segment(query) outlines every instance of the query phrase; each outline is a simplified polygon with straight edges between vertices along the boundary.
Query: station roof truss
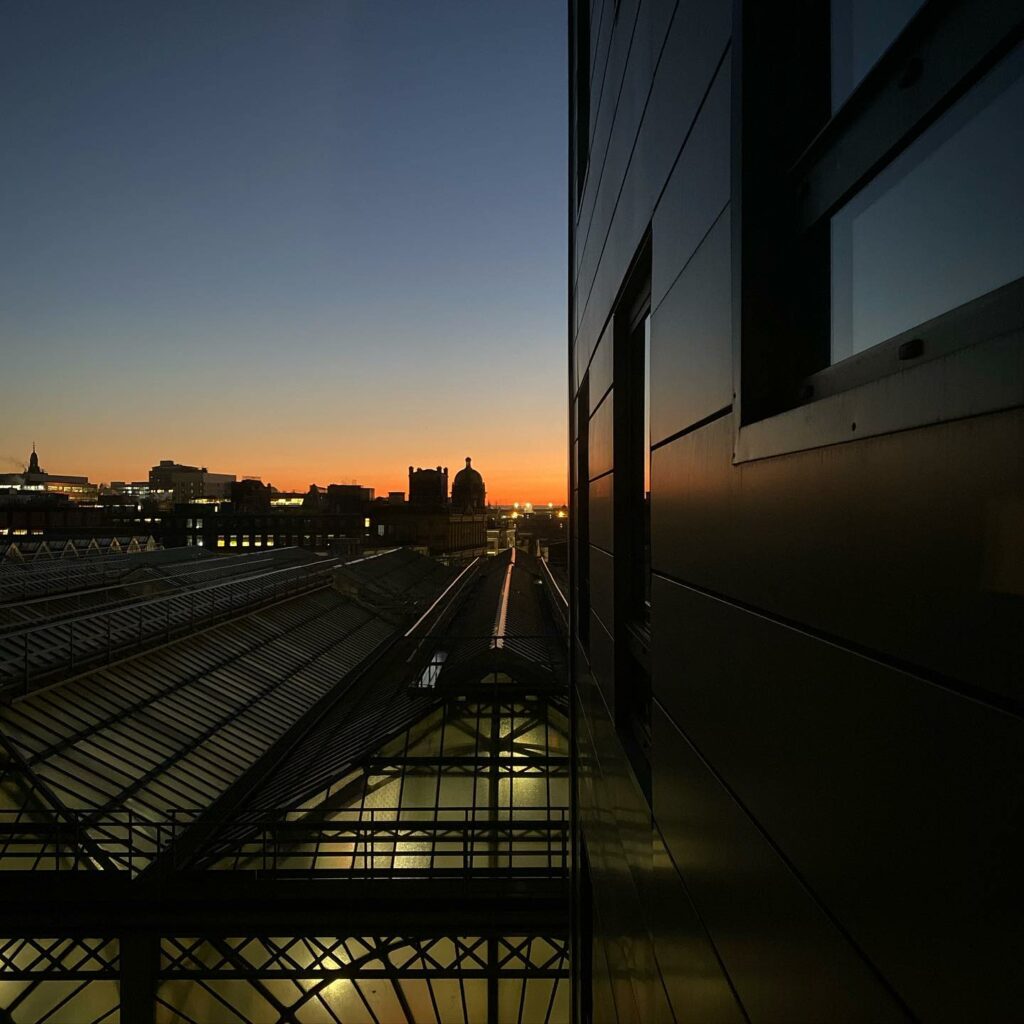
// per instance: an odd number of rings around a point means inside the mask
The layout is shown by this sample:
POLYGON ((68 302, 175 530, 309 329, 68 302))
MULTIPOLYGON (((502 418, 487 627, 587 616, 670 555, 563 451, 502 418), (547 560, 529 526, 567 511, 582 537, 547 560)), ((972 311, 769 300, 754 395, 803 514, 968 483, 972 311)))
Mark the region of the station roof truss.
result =
POLYGON ((0 705, 0 869, 18 873, 16 895, 0 915, 0 961, 12 950, 0 989, 0 1020, 66 1020, 127 1021, 140 1007, 157 1021, 560 1021, 568 1019, 569 746, 562 632, 553 591, 536 559, 510 554, 450 569, 405 549, 329 568, 323 584, 0 705), (57 941, 65 952, 32 956, 57 941))

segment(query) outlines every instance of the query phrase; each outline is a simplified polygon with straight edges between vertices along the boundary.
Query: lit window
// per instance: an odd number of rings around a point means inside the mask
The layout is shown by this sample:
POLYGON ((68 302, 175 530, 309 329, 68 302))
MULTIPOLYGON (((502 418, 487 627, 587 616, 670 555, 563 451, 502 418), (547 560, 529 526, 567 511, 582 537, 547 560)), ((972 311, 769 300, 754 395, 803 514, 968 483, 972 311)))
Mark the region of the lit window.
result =
POLYGON ((371 524, 371 521, 369 517, 365 517, 364 520, 364 528, 370 528, 371 524))
POLYGON ((237 535, 231 535, 229 543, 229 547, 233 548, 238 546, 238 540, 237 535))
POLYGON ((250 547, 250 535, 243 535, 242 540, 242 547, 250 547))
POLYGON ((275 538, 268 535, 266 542, 266 547, 273 547, 275 544, 275 538))

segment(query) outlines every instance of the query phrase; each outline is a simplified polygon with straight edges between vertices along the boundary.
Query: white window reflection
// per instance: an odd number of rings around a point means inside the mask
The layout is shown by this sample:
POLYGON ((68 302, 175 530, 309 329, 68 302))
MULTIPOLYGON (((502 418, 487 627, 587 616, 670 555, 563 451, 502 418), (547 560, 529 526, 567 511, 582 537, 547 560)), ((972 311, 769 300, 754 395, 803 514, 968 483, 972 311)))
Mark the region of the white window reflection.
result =
POLYGON ((1024 89, 1024 49, 1020 46, 831 219, 832 290, 832 363, 849 357, 1024 276, 1024 245, 1021 241, 1024 222, 1024 89))

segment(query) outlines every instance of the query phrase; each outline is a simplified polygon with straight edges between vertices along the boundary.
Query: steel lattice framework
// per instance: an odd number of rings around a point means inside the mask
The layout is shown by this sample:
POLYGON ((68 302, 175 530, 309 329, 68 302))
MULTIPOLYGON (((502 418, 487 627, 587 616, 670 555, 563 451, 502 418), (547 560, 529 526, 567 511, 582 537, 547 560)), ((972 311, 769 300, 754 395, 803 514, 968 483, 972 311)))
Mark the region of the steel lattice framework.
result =
POLYGON ((405 550, 343 566, 339 581, 240 615, 211 629, 0 707, 0 868, 19 878, 0 920, 0 950, 0 1022, 68 1021, 319 1022, 554 1022, 568 1019, 569 748, 557 593, 535 561, 507 556, 450 570, 405 550))

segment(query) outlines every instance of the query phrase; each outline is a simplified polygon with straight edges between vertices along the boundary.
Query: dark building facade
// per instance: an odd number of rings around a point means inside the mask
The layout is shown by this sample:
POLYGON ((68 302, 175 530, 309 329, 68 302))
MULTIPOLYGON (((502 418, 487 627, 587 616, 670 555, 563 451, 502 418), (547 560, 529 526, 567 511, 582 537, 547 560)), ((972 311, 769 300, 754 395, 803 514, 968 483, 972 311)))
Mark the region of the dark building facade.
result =
POLYGON ((14 495, 0 501, 0 538, 10 539, 27 538, 50 541, 69 538, 108 537, 131 535, 153 535, 160 541, 162 534, 162 514, 152 507, 129 502, 103 500, 101 505, 76 505, 61 494, 14 495))
POLYGON ((407 545, 424 548, 431 554, 477 555, 483 553, 488 544, 487 532, 488 524, 487 516, 482 512, 460 512, 443 507, 437 508, 405 504, 401 505, 382 502, 372 505, 368 511, 369 533, 372 542, 383 545, 407 545))
POLYGON ((152 490, 171 492, 174 502, 182 503, 206 496, 228 499, 236 479, 233 474, 210 473, 207 468, 178 464, 171 460, 161 460, 158 465, 151 468, 149 474, 149 485, 152 490))
POLYGON ((572 658, 577 811, 576 1018, 583 1021, 1013 1020, 1024 1003, 1019 957, 1024 805, 1020 642, 1024 596, 1024 410, 1020 237, 1024 68, 1020 3, 788 4, 574 0, 571 5, 570 397, 572 658))
POLYGON ((327 552, 335 541, 345 539, 357 541, 361 548, 370 523, 363 513, 334 512, 301 508, 262 508, 248 503, 234 508, 229 502, 223 505, 194 503, 175 506, 173 513, 164 515, 161 536, 166 547, 193 546, 222 552, 238 552, 253 549, 295 546, 315 551, 327 552))
POLYGON ((265 513, 270 511, 272 494, 270 486, 254 479, 245 479, 231 485, 230 498, 233 509, 240 512, 265 513))
POLYGON ((171 460, 161 460, 159 464, 151 468, 149 474, 149 484, 151 489, 172 492, 174 502, 182 503, 204 496, 205 486, 205 468, 178 464, 171 460))
POLYGON ((447 505, 448 499, 448 468, 439 466, 434 469, 413 468, 409 466, 409 504, 419 506, 431 506, 438 507, 447 505))

